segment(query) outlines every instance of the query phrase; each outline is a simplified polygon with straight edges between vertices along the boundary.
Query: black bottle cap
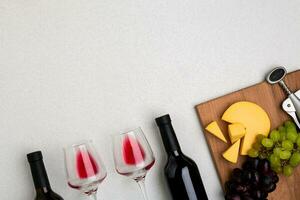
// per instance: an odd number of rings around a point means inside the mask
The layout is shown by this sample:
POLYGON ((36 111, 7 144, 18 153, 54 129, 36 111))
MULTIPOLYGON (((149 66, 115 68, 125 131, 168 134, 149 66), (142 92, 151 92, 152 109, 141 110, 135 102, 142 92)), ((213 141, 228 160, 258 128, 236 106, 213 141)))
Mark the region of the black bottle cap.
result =
POLYGON ((44 159, 43 158, 41 151, 38 151, 34 152, 27 154, 27 158, 29 163, 35 162, 36 161, 44 159))
POLYGON ((176 137, 176 135, 173 128, 171 123, 171 119, 169 114, 165 114, 167 115, 164 115, 155 119, 156 123, 158 126, 160 130, 161 136, 166 150, 168 154, 171 154, 176 151, 181 151, 180 146, 176 137))
POLYGON ((164 115, 155 119, 156 122, 158 126, 166 124, 170 124, 171 120, 170 116, 171 115, 168 114, 164 115))
POLYGON ((42 151, 37 151, 35 152, 34 152, 27 154, 27 158, 30 165, 31 172, 33 179, 35 187, 36 188, 41 188, 46 187, 49 189, 51 188, 50 185, 45 167, 43 161, 42 151))

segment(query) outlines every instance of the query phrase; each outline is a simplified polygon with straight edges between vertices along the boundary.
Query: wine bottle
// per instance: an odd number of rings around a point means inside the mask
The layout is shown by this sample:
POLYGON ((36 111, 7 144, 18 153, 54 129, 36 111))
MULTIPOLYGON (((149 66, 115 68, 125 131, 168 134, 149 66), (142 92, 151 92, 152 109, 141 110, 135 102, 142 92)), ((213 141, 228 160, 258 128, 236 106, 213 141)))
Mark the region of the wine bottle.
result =
POLYGON ((57 194, 52 190, 50 185, 45 167, 43 161, 43 157, 41 151, 38 151, 27 154, 27 158, 30 165, 31 171, 36 192, 36 195, 35 200, 63 200, 63 198, 57 194))
POLYGON ((196 164, 193 160, 182 153, 181 149, 172 126, 170 117, 168 114, 155 119, 160 131, 164 146, 166 151, 168 155, 168 160, 166 165, 164 171, 172 196, 174 200, 206 200, 208 199, 204 188, 198 168, 196 164))

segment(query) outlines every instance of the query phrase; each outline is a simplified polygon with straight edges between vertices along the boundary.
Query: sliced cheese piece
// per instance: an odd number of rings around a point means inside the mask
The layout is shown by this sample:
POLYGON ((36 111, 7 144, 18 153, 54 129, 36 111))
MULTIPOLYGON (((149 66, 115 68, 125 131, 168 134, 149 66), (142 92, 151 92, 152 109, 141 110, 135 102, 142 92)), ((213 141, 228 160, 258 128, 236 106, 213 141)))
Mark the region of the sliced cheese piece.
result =
POLYGON ((237 141, 232 145, 222 154, 224 158, 230 162, 235 163, 237 163, 239 152, 240 143, 241 139, 240 139, 237 141))
POLYGON ((268 136, 268 134, 270 130, 270 120, 267 114, 261 107, 254 103, 245 101, 241 101, 233 104, 225 111, 222 117, 222 121, 223 120, 230 123, 241 123, 246 129, 246 133, 243 139, 241 146, 241 155, 247 155, 248 150, 249 150, 256 139, 256 135, 261 134, 268 136))
POLYGON ((235 123, 233 124, 229 124, 228 127, 229 136, 231 141, 231 143, 233 143, 240 139, 241 138, 245 135, 246 131, 245 127, 241 124, 239 123, 235 123))
POLYGON ((205 129, 212 134, 220 139, 226 143, 227 143, 227 141, 224 136, 216 121, 211 122, 208 126, 207 124, 207 127, 205 129))

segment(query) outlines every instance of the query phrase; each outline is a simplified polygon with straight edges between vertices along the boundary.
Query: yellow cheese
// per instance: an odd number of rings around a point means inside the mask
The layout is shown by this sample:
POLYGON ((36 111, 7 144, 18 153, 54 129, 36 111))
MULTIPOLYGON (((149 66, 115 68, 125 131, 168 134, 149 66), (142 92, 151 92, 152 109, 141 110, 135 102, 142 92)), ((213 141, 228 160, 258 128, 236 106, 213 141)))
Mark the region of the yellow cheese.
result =
POLYGON ((252 103, 253 102, 241 101, 243 102, 239 102, 235 103, 228 108, 224 113, 222 117, 222 121, 223 120, 230 123, 241 123, 246 129, 246 133, 243 139, 241 146, 241 155, 247 155, 248 150, 250 149, 252 145, 255 141, 257 133, 258 134, 262 134, 266 136, 267 136, 270 130, 270 120, 267 114, 261 107, 256 104, 252 103))
POLYGON ((245 127, 241 124, 239 123, 235 123, 233 124, 229 124, 228 127, 229 136, 231 141, 231 143, 233 143, 240 139, 241 138, 245 135, 246 131, 245 127))
POLYGON ((218 125, 216 121, 211 122, 208 126, 207 124, 207 127, 205 129, 215 136, 217 137, 226 143, 227 143, 227 141, 224 136, 218 125))
POLYGON ((224 158, 230 162, 235 163, 237 163, 239 153, 240 139, 237 141, 232 145, 222 154, 224 158))

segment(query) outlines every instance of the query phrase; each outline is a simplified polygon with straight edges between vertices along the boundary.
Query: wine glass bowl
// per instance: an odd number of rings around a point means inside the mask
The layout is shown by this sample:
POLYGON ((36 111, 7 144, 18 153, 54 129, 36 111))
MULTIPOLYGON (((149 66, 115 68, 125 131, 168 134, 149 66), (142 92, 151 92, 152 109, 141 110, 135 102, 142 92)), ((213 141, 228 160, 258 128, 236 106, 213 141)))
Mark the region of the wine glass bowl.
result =
POLYGON ((113 136, 113 150, 115 167, 116 171, 120 174, 131 178, 138 182, 142 190, 145 199, 147 199, 144 186, 144 180, 147 173, 154 164, 155 162, 155 158, 151 148, 141 128, 137 128, 137 129, 113 136))
POLYGON ((82 141, 82 142, 74 144, 65 148, 64 147, 65 163, 68 185, 72 188, 77 189, 88 195, 94 195, 94 198, 96 198, 96 194, 99 184, 106 178, 107 174, 105 167, 101 159, 97 153, 91 141, 82 141))

